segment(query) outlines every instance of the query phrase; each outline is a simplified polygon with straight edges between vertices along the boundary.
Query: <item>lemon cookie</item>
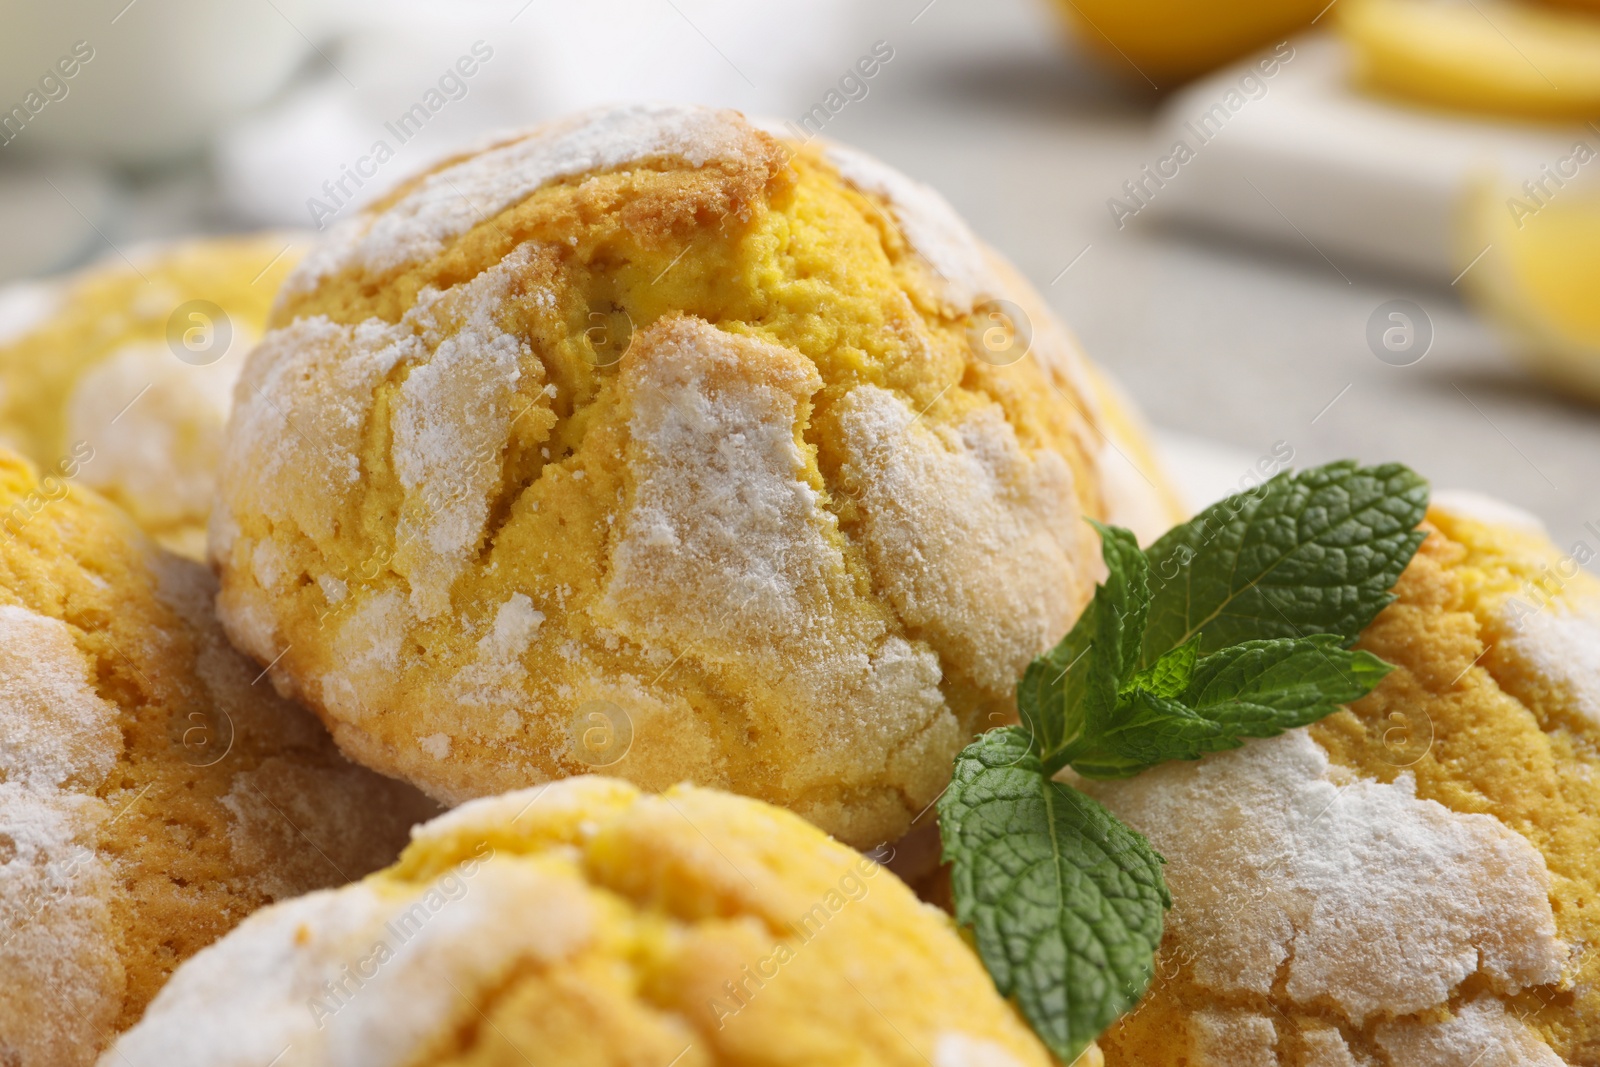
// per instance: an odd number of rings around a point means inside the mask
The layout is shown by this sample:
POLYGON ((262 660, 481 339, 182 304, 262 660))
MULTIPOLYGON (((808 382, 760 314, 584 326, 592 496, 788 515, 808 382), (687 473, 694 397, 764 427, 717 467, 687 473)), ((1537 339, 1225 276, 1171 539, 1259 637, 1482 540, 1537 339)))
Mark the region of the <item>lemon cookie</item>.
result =
POLYGON ((259 335, 277 289, 306 242, 285 234, 198 239, 113 257, 70 278, 0 289, 0 439, 45 469, 74 458, 81 482, 120 504, 167 547, 198 559, 204 555, 205 525, 214 488, 213 473, 235 382, 247 351, 259 335))
POLYGON ((1173 521, 1173 506, 1132 429, 1055 318, 932 192, 866 156, 837 146, 783 144, 728 110, 635 106, 596 111, 504 138, 411 180, 337 231, 299 265, 245 370, 221 465, 210 549, 223 577, 219 609, 235 642, 320 713, 348 753, 452 803, 598 767, 652 789, 687 779, 779 803, 858 846, 898 837, 947 782, 952 754, 980 725, 1013 715, 1015 678, 1031 657, 1060 637, 1090 592, 1101 563, 1086 516, 1138 524, 1151 536, 1173 521))
POLYGON ((394 859, 410 823, 436 810, 411 788, 347 763, 313 717, 275 697, 254 668, 229 647, 211 612, 215 583, 203 567, 159 550, 127 517, 95 496, 67 489, 59 475, 40 480, 21 458, 0 452, 0 1062, 12 1067, 63 1067, 91 1063, 117 1031, 131 1024, 177 964, 265 903, 360 876, 394 859))
POLYGON ((1560 552, 1530 519, 1502 505, 1441 493, 1429 515, 1433 530, 1396 588, 1398 599, 1364 633, 1360 645, 1398 666, 1368 698, 1308 729, 1187 764, 1169 764, 1125 782, 1085 784, 1165 855, 1173 904, 1150 995, 1100 1040, 1110 1067, 1364 1067, 1549 1067, 1600 1062, 1600 849, 1600 584, 1580 567, 1598 551, 1593 540, 1560 552))
POLYGON ((264 909, 186 965, 103 1062, 128 1067, 171 1063, 295 1067, 442 1065, 801 1065, 849 1063, 866 1067, 1046 1067, 1053 1062, 1004 1000, 944 914, 921 903, 891 874, 783 810, 725 793, 684 786, 651 797, 618 780, 587 776, 472 802, 417 829, 399 863, 358 883, 264 909))

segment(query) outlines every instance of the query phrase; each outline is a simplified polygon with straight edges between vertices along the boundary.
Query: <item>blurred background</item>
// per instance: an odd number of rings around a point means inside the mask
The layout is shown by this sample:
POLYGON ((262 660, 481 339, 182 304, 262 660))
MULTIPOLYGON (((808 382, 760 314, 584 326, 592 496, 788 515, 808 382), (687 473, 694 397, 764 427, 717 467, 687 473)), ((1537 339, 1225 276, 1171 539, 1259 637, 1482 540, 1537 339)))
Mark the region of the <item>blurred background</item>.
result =
MULTIPOLYGON (((731 105, 860 146, 941 191, 982 236, 1018 265, 1158 427, 1167 461, 1199 501, 1234 489, 1288 448, 1299 466, 1341 457, 1409 462, 1440 486, 1485 492, 1541 516, 1562 546, 1600 544, 1600 0, 1543 5, 1511 0, 1241 0, 1225 9, 1195 0, 534 0, 380 3, 361 0, 0 1, 0 358, 54 366, 66 341, 40 342, 42 323, 88 291, 50 278, 89 266, 134 274, 133 304, 165 242, 196 235, 273 230, 245 246, 230 282, 201 260, 171 290, 227 305, 238 340, 198 363, 239 362, 277 279, 326 227, 410 172, 495 130, 603 102, 642 97, 731 105)), ((171 303, 154 300, 148 315, 78 324, 71 336, 104 355, 119 332, 169 331, 171 303)), ((0 396, 18 410, 39 400, 0 396)))

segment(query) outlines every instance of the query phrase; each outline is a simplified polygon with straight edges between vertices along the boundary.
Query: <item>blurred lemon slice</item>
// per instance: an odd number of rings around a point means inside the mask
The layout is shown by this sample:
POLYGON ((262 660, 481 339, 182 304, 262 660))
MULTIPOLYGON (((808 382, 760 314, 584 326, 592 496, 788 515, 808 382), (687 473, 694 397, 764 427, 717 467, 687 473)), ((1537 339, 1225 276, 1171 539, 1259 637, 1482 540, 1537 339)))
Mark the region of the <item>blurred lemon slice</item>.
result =
MULTIPOLYGON (((1551 191, 1541 204, 1525 191, 1499 184, 1487 185, 1471 202, 1467 257, 1483 255, 1462 279, 1469 297, 1510 334, 1517 349, 1533 371, 1562 390, 1600 404, 1600 182, 1591 181, 1581 187, 1572 183, 1551 191)), ((1588 164, 1600 170, 1600 159, 1588 164)))
POLYGON ((1539 0, 1545 4, 1551 6, 1586 10, 1600 14, 1600 0, 1539 0))
POLYGON ((1353 52, 1353 77, 1362 88, 1427 104, 1492 114, 1543 119, 1586 119, 1600 116, 1600 19, 1583 13, 1509 4, 1498 0, 1346 0, 1339 4, 1339 25, 1353 52))
POLYGON ((1100 52, 1112 66, 1128 65, 1160 89, 1203 73, 1264 46, 1283 41, 1294 31, 1314 20, 1330 0, 1238 0, 1224 4, 1199 3, 1194 0, 1055 0, 1055 6, 1077 30, 1077 35, 1087 46, 1100 52))

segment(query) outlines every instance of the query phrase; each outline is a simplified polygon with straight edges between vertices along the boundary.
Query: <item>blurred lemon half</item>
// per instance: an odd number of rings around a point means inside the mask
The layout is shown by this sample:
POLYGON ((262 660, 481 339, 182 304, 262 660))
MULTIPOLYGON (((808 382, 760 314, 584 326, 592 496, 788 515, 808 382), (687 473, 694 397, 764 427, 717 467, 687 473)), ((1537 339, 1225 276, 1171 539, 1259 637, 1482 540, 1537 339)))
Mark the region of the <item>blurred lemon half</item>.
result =
POLYGON ((1541 0, 1541 2, 1551 6, 1590 11, 1591 12, 1600 13, 1600 0, 1541 0))
POLYGON ((1500 0, 1341 0, 1338 24, 1351 48, 1355 82, 1365 89, 1417 102, 1481 113, 1539 119, 1589 119, 1600 115, 1600 19, 1584 13, 1504 3, 1500 0))
POLYGON ((1089 47, 1103 54, 1113 64, 1127 64, 1159 88, 1194 77, 1265 46, 1282 40, 1317 17, 1330 0, 1247 0, 1223 5, 1186 0, 1055 0, 1055 4, 1089 47))
POLYGON ((1534 190, 1487 182, 1471 202, 1465 257, 1483 256, 1462 278, 1469 298, 1510 335, 1518 353, 1536 374, 1566 392, 1600 404, 1600 180, 1600 160, 1591 151, 1588 167, 1597 172, 1581 185, 1571 182, 1557 188, 1549 181, 1534 190))

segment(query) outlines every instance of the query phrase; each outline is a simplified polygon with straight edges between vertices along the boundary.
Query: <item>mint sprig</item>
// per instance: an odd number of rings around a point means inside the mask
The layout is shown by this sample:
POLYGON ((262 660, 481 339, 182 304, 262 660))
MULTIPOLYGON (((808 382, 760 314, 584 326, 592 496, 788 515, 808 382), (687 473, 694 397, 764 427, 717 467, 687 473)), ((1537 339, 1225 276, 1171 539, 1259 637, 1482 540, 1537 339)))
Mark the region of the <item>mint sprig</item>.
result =
POLYGON ((1002 995, 1013 996, 1043 1041, 1070 1062, 1091 1038, 1136 1001, 1148 984, 1162 930, 1162 916, 1171 903, 1161 872, 1162 861, 1145 840, 1092 798, 1044 775, 1023 727, 990 730, 957 756, 953 781, 939 804, 946 859, 951 861, 957 921, 973 928, 979 951, 1002 995))
POLYGON ((1097 523, 1108 575, 1063 641, 1029 665, 1018 685, 1019 726, 989 731, 958 754, 951 786, 938 803, 945 860, 950 864, 957 920, 972 929, 980 955, 1001 993, 1014 999, 1044 1044, 1068 1063, 1146 991, 1169 900, 1160 859, 1144 838, 1090 798, 1053 778, 1066 766, 1091 779, 1127 777, 1171 759, 1192 759, 1315 722, 1372 690, 1392 668, 1372 654, 1349 649, 1365 626, 1394 599, 1391 589, 1420 545, 1429 489, 1422 479, 1400 464, 1366 468, 1342 462, 1274 478, 1254 491, 1226 498, 1141 551, 1131 532, 1097 523))

